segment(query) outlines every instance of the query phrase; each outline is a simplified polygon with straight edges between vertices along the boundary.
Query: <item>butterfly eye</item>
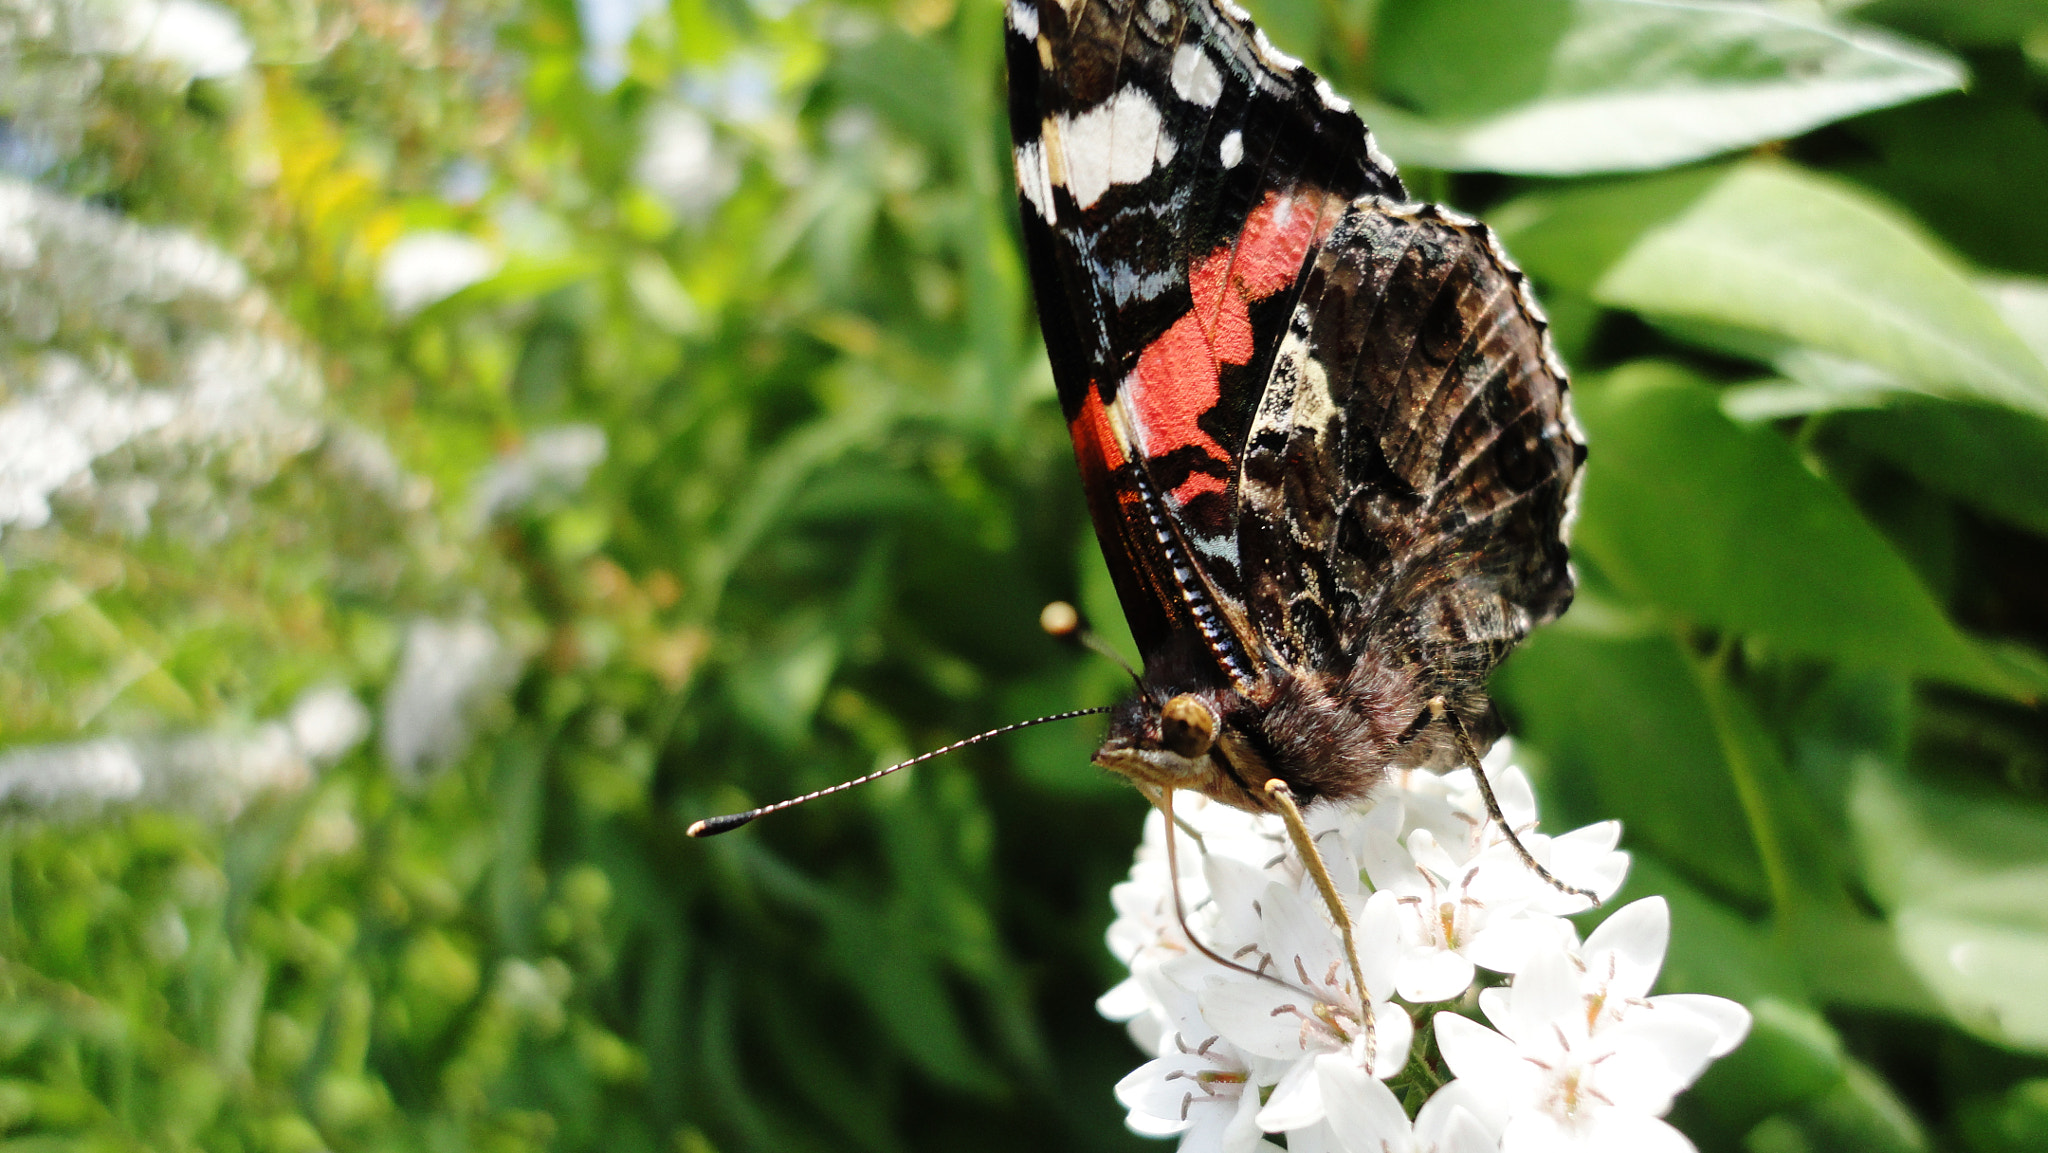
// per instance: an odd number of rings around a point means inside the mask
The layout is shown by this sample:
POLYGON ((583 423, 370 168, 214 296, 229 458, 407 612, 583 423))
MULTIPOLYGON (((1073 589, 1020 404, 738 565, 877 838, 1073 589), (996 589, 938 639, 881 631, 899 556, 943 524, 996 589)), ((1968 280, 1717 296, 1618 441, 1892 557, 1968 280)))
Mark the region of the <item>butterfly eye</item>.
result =
POLYGON ((1213 745, 1216 737, 1217 719, 1210 707, 1192 694, 1180 694, 1168 700, 1161 709, 1161 740, 1167 749, 1185 758, 1192 759, 1205 755, 1213 745))

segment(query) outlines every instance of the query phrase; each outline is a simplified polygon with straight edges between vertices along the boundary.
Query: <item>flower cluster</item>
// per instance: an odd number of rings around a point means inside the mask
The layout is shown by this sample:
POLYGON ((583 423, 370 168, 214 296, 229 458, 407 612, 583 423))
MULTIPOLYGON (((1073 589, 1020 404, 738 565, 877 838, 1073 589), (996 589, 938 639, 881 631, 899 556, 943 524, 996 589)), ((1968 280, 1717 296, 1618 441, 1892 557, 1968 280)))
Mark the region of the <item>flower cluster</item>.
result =
MULTIPOLYGON (((1748 1031, 1748 1012, 1721 997, 1649 994, 1668 944, 1669 910, 1659 897, 1622 907, 1582 941, 1566 915, 1590 906, 1532 871, 1487 812, 1472 772, 1400 774, 1364 806, 1315 806, 1305 818, 1351 916, 1358 974, 1327 909, 1276 817, 1254 815, 1188 796, 1176 799, 1179 916, 1162 814, 1152 813, 1129 880, 1114 887, 1109 945, 1132 974, 1098 1001, 1103 1015, 1126 1023, 1138 1046, 1155 1055, 1116 1086, 1131 1129, 1150 1136, 1180 1135, 1182 1153, 1263 1153, 1279 1149, 1265 1135, 1283 1133, 1289 1153, 1523 1153, 1534 1150, 1666 1151, 1692 1148, 1661 1116, 1711 1060, 1731 1050, 1748 1031), (1450 1010, 1478 1008, 1494 1029, 1450 1010), (1428 1097, 1412 1120, 1401 1102, 1428 1097)), ((1536 832, 1535 796, 1504 741, 1487 760, 1488 780, 1523 846, 1562 882, 1609 898, 1620 886, 1629 865, 1613 821, 1552 838, 1536 832)))

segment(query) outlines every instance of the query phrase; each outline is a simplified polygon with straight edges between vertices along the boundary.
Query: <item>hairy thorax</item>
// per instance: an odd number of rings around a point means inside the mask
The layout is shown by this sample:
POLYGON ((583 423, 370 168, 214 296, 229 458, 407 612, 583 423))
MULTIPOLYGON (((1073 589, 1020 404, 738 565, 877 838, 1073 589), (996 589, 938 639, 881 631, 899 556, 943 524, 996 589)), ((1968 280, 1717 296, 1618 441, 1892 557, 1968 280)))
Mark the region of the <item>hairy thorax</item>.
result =
MULTIPOLYGON (((1273 679, 1263 701, 1234 688, 1178 688, 1165 678, 1146 677, 1139 693, 1117 706, 1095 763, 1132 779, 1147 791, 1185 788, 1249 812, 1269 810, 1264 785, 1274 777, 1286 782, 1298 802, 1362 800, 1391 772, 1411 768, 1447 768, 1457 760, 1455 739, 1445 726, 1429 724, 1432 695, 1407 669, 1367 654, 1341 676, 1319 672, 1290 674, 1273 679)), ((1498 730, 1483 694, 1471 689, 1449 703, 1477 735, 1498 730)))

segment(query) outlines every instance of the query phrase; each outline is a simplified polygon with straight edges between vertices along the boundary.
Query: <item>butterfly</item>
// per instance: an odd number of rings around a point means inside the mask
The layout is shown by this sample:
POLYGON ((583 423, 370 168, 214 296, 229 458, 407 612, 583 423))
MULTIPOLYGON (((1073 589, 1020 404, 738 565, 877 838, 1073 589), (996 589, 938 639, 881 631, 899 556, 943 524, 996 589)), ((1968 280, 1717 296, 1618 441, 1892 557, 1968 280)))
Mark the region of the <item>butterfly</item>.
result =
POLYGON ((1111 710, 1083 709, 1008 725, 800 797, 692 824, 690 836, 711 836, 1023 727, 1107 711, 1111 721, 1095 762, 1130 778, 1164 807, 1178 788, 1257 812, 1283 805, 1298 830, 1297 801, 1362 799, 1393 770, 1474 764, 1503 730, 1486 694, 1487 676, 1517 642, 1568 607, 1575 586, 1565 541, 1586 449, 1571 413, 1566 376, 1525 280, 1484 225, 1436 205, 1413 203, 1364 124, 1321 78, 1275 48, 1231 0, 1006 0, 1009 107, 1023 235, 1045 343, 1097 535, 1144 663, 1136 694, 1111 710))
POLYGON ((1531 629, 1565 611, 1575 590, 1566 539, 1586 448, 1572 416, 1567 379, 1526 281, 1485 226, 1439 206, 1414 202, 1352 108, 1300 62, 1278 51, 1231 0, 1007 0, 1006 29, 1010 115, 1023 235, 1046 347, 1098 539, 1144 662, 1136 693, 1114 709, 1096 761, 1156 796, 1187 788, 1243 809, 1270 810, 1275 780, 1300 801, 1361 799, 1393 771, 1471 761, 1503 731, 1486 691, 1488 674, 1531 629))

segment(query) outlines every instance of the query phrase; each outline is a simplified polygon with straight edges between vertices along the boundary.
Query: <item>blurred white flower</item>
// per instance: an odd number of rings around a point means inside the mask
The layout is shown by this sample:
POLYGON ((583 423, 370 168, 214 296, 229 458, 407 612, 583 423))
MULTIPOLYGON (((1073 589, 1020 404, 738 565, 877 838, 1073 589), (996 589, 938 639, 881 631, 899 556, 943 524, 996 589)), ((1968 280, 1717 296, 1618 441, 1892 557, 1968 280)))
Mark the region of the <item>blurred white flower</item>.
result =
POLYGON ((317 765, 336 760, 358 744, 368 734, 371 718, 368 710, 347 688, 330 684, 317 687, 302 694, 291 708, 285 721, 301 754, 317 765))
POLYGON ((514 676, 518 671, 506 646, 492 626, 478 619, 447 621, 416 619, 408 628, 397 672, 384 693, 381 709, 380 745, 391 767, 402 776, 415 777, 428 769, 449 763, 466 751, 472 736, 473 711, 514 676))
POLYGON ((20 182, 0 178, 0 320, 21 350, 0 358, 9 387, 0 408, 0 527, 40 528, 55 516, 53 499, 90 513, 89 523, 132 535, 145 530, 163 502, 188 512, 193 526, 221 521, 229 504, 220 481, 244 490, 268 482, 285 462, 318 442, 326 427, 317 410, 324 389, 312 361, 278 335, 274 312, 237 260, 188 232, 142 225, 20 182), (90 361, 56 347, 36 348, 61 331, 92 339, 96 350, 90 361))
POLYGON ((569 495, 582 487, 592 470, 606 458, 607 440, 604 431, 595 425, 571 424, 532 432, 519 449, 502 457, 481 472, 471 488, 472 521, 479 526, 504 513, 521 508, 540 497, 569 495))
POLYGON ((680 102, 668 101, 655 106, 646 113, 642 149, 635 167, 636 180, 688 219, 700 219, 710 213, 738 186, 739 166, 720 146, 711 124, 696 110, 680 102))
POLYGON ((111 804, 131 800, 142 794, 145 782, 144 765, 133 743, 116 737, 79 742, 21 747, 0 754, 0 812, 29 816, 51 815, 74 816, 111 804))
POLYGON ((313 779, 315 769, 338 759, 361 741, 367 730, 364 709, 346 689, 323 685, 301 695, 285 718, 252 726, 228 724, 212 730, 160 738, 116 737, 19 747, 0 754, 0 813, 20 818, 75 819, 93 816, 110 807, 131 803, 195 813, 218 819, 232 818, 263 792, 301 788, 313 779))
POLYGON ((251 62, 252 48, 237 19, 227 11, 203 0, 128 0, 121 19, 122 51, 138 57, 172 64, 194 78, 218 77, 241 71, 251 62))
POLYGON ((376 285, 388 311, 402 320, 496 273, 502 262, 500 256, 478 240, 464 234, 445 231, 419 231, 400 237, 382 252, 376 285))

